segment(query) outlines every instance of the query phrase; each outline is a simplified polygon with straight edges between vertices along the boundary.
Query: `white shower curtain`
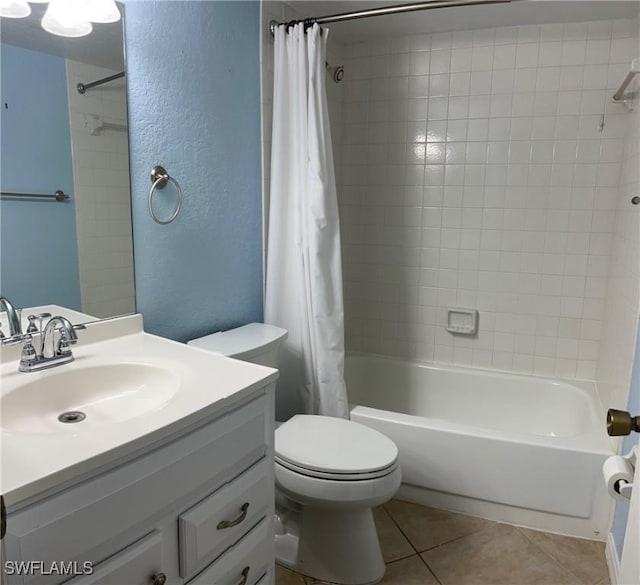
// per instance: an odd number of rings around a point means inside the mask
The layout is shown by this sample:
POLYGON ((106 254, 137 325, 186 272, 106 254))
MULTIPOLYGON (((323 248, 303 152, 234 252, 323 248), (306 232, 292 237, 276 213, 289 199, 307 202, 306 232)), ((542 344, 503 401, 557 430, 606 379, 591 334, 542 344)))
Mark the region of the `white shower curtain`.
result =
POLYGON ((315 24, 305 32, 302 23, 293 27, 279 26, 275 31, 274 98, 268 242, 266 277, 265 322, 286 328, 290 332, 280 360, 279 392, 290 396, 297 393, 308 413, 348 418, 349 414, 344 377, 344 320, 339 222, 334 168, 325 83, 325 58, 328 31, 315 24))

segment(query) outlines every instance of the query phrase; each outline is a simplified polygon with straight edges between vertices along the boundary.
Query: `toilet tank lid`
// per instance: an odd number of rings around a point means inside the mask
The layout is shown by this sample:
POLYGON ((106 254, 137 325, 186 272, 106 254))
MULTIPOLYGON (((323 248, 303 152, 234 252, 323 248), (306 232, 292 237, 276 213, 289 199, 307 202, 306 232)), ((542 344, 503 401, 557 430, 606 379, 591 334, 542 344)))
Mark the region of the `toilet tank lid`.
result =
POLYGON ((265 351, 271 346, 287 338, 287 330, 275 326, 261 323, 252 323, 237 328, 208 335, 189 341, 188 344, 229 357, 241 357, 250 355, 258 351, 265 351))

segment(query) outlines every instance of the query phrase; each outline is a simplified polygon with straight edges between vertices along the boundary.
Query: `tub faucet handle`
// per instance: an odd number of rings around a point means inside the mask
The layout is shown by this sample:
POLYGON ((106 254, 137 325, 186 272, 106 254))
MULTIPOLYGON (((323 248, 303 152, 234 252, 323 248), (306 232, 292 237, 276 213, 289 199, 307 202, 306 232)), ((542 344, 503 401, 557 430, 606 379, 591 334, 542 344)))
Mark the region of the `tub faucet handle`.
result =
POLYGON ((609 436, 621 436, 628 435, 632 432, 640 432, 640 416, 633 417, 628 411, 609 409, 607 413, 607 431, 609 436))

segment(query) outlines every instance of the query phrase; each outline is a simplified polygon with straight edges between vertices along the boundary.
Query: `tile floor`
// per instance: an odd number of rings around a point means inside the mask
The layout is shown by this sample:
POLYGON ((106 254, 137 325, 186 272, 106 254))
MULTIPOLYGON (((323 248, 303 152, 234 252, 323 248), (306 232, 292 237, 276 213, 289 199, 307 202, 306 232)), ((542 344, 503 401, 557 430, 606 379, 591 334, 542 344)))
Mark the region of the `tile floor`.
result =
MULTIPOLYGON (((609 585, 604 543, 559 536, 498 523, 397 500, 393 500, 375 510, 375 518, 383 555, 388 568, 380 585, 609 585)), ((320 583, 277 565, 276 585, 315 585, 320 583)))

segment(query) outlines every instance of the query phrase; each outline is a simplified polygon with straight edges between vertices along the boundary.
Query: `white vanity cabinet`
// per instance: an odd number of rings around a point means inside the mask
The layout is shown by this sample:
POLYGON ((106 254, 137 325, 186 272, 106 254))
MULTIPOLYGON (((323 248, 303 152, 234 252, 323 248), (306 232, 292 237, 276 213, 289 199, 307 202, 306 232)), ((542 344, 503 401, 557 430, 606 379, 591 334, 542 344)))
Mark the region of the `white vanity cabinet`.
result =
POLYGON ((124 459, 60 487, 46 497, 7 509, 7 533, 4 539, 5 559, 10 562, 4 576, 6 585, 177 585, 191 583, 195 585, 265 585, 273 582, 273 515, 274 509, 273 446, 273 385, 237 397, 225 399, 218 410, 188 427, 143 448, 124 459), (25 575, 12 561, 37 561, 25 575), (82 574, 86 562, 92 563, 92 574, 82 574))

